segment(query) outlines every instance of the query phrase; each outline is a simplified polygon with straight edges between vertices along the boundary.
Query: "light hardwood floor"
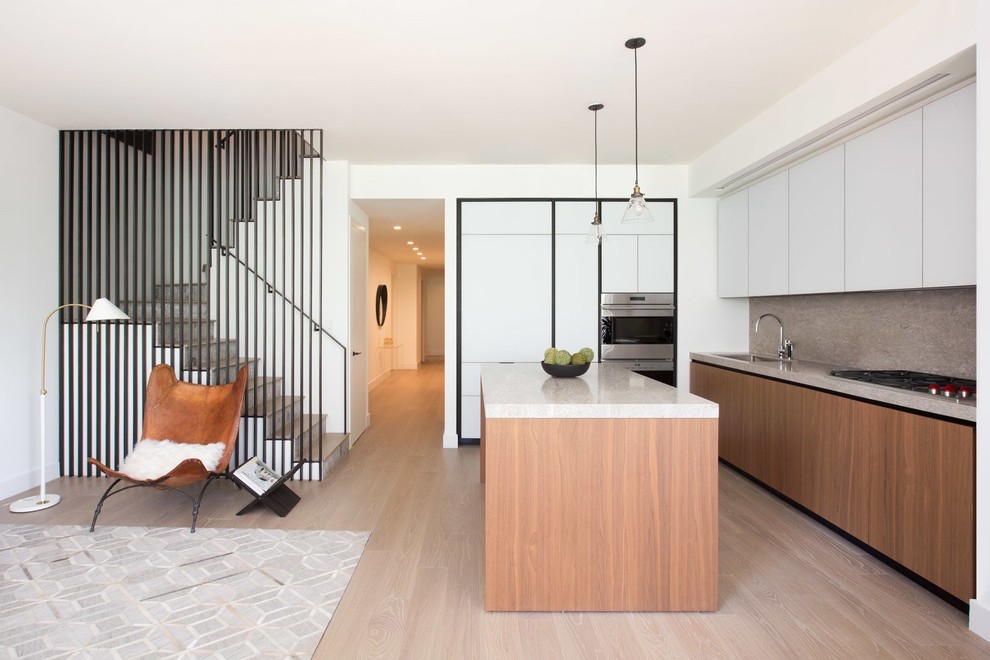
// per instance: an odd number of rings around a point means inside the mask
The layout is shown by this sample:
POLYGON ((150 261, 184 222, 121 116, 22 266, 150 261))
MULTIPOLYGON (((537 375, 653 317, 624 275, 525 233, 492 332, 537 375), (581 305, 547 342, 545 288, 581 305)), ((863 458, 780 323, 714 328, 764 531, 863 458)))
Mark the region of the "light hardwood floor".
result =
MULTIPOLYGON (((990 658, 990 644, 967 630, 966 616, 839 537, 727 469, 720 468, 719 609, 714 613, 486 613, 483 609, 483 496, 477 448, 441 449, 443 365, 433 363, 414 371, 397 371, 371 392, 371 426, 324 483, 293 483, 303 500, 285 520, 263 511, 236 518, 247 497, 225 481, 211 486, 200 514, 199 526, 347 530, 372 532, 369 544, 317 651, 316 658, 643 658, 668 657, 811 658, 815 657, 990 658)), ((132 490, 131 495, 109 500, 99 520, 104 525, 187 526, 188 505, 175 494, 132 490)), ((62 477, 49 486, 64 498, 56 508, 32 514, 12 515, 5 504, 0 511, 0 521, 87 525, 105 480, 62 477)))

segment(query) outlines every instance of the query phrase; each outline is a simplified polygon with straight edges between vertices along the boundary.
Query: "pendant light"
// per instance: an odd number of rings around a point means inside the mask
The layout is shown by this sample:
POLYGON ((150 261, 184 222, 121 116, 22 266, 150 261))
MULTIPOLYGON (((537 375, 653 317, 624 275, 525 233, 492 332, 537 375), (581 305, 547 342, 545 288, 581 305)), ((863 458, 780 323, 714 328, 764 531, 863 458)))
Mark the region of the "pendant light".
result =
POLYGON ((645 199, 638 186, 638 57, 637 50, 645 44, 645 39, 640 37, 630 39, 625 42, 626 47, 633 50, 634 56, 634 84, 635 94, 634 98, 635 138, 635 182, 629 203, 622 217, 621 223, 639 223, 652 222, 653 218, 649 210, 646 206, 645 199))
POLYGON ((594 151, 595 211, 587 237, 587 242, 600 244, 605 238, 604 228, 598 213, 598 153, 597 130, 597 114, 605 105, 598 103, 589 106, 588 109, 594 112, 594 151))

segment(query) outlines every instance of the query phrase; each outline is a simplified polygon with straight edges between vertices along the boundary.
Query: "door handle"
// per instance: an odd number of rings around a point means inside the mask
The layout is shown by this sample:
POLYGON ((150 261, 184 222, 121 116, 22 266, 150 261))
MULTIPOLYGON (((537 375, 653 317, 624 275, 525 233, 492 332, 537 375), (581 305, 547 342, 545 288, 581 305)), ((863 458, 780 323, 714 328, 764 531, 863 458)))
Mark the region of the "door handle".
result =
POLYGON ((358 356, 362 354, 361 352, 352 351, 352 357, 358 356))

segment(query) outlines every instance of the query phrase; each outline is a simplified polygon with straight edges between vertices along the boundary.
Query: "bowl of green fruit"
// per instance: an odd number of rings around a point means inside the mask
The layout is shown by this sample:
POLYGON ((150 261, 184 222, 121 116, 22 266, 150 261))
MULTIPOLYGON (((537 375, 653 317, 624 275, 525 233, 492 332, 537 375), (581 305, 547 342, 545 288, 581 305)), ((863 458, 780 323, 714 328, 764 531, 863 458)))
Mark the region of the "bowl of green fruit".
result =
POLYGON ((594 356, 592 349, 585 347, 574 353, 552 347, 546 349, 541 366, 546 373, 553 377, 573 377, 580 376, 587 372, 594 356))

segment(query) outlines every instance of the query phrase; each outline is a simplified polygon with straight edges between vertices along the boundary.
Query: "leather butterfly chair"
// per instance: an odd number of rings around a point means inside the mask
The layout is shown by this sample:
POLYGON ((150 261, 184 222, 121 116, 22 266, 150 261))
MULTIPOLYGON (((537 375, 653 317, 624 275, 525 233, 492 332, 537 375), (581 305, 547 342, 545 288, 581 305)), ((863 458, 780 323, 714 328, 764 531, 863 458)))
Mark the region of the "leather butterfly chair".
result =
POLYGON ((98 502, 94 514, 90 531, 94 531, 97 518, 106 499, 110 496, 135 487, 151 487, 179 492, 193 502, 191 532, 195 532, 196 522, 201 501, 209 484, 215 479, 223 475, 229 463, 237 438, 247 379, 247 368, 242 366, 234 383, 222 385, 199 385, 177 380, 171 365, 159 364, 153 368, 147 385, 142 439, 169 439, 176 443, 204 445, 221 442, 225 445, 219 462, 213 470, 208 470, 199 458, 189 458, 182 460, 164 475, 149 479, 132 477, 123 472, 111 469, 94 458, 87 461, 114 480, 98 502), (202 480, 206 480, 197 498, 178 488, 202 480), (130 484, 114 491, 115 487, 122 481, 130 484))

